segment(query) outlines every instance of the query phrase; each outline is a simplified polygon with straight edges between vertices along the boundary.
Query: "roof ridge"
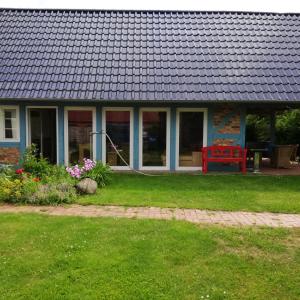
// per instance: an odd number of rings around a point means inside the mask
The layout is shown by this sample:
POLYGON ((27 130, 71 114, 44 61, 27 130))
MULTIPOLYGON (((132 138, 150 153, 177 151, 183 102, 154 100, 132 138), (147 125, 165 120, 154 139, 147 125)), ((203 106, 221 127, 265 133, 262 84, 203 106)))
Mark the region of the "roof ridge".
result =
POLYGON ((0 11, 63 11, 70 12, 68 11, 81 12, 119 12, 146 13, 180 13, 185 14, 185 13, 208 14, 236 14, 245 15, 249 14, 254 15, 287 15, 300 16, 300 12, 277 12, 255 11, 242 11, 236 10, 238 11, 210 10, 153 10, 147 9, 143 10, 135 9, 88 9, 66 8, 10 8, 0 7, 0 11))

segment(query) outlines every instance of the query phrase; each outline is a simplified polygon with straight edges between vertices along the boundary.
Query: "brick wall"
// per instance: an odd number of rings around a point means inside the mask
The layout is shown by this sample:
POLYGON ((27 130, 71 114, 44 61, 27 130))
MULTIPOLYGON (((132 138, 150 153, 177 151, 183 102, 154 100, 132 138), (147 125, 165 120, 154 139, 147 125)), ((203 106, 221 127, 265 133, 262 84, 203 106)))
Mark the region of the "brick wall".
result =
POLYGON ((213 116, 213 132, 214 132, 212 141, 214 145, 235 145, 239 143, 236 138, 230 138, 226 137, 226 135, 236 135, 239 139, 241 132, 241 114, 240 110, 237 106, 233 105, 221 105, 223 106, 218 106, 214 109, 213 116))
POLYGON ((20 152, 19 148, 13 147, 0 147, 0 164, 17 164, 19 161, 20 156, 20 152))

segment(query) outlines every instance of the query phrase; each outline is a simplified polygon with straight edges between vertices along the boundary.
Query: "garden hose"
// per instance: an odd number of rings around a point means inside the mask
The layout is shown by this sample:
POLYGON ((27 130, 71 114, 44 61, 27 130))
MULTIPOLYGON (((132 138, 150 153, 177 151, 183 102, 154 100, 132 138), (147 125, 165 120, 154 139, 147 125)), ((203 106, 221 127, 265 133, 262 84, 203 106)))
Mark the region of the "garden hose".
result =
POLYGON ((102 131, 92 132, 90 134, 92 137, 94 134, 98 134, 105 135, 109 141, 111 145, 115 151, 116 153, 125 165, 132 171, 138 174, 146 176, 164 176, 166 175, 158 174, 154 174, 144 173, 144 172, 133 169, 129 164, 124 158, 117 148, 113 142, 111 138, 108 134, 108 133, 103 130, 102 131))

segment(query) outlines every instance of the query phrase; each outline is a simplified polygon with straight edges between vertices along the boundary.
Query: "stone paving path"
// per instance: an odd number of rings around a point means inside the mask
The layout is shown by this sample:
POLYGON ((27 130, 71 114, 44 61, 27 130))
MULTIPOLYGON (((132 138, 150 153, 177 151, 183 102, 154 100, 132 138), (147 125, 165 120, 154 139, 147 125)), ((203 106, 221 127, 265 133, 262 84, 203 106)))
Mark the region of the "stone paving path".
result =
POLYGON ((289 228, 294 227, 300 227, 300 214, 269 213, 239 212, 215 211, 191 209, 148 207, 133 207, 111 206, 97 206, 91 205, 83 206, 79 205, 57 206, 24 206, 2 205, 0 207, 0 213, 19 213, 23 212, 28 213, 36 213, 59 216, 71 216, 94 217, 113 217, 136 218, 161 219, 168 220, 182 220, 194 223, 219 224, 230 226, 257 226, 280 227, 285 227, 289 228))

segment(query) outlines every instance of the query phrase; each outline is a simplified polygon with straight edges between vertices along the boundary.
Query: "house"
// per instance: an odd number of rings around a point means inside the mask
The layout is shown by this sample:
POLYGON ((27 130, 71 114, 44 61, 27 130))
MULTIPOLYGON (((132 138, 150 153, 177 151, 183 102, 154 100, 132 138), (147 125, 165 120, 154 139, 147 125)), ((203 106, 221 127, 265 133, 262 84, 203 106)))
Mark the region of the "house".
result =
POLYGON ((110 143, 102 132, 107 132, 122 155, 132 168, 144 170, 201 170, 201 147, 207 145, 245 145, 245 117, 249 110, 265 110, 271 112, 288 107, 300 107, 300 14, 233 12, 75 10, 0 9, 0 163, 16 163, 27 145, 34 143, 38 146, 40 153, 54 163, 69 164, 88 156, 105 161, 117 169, 129 168, 119 158, 110 143))

